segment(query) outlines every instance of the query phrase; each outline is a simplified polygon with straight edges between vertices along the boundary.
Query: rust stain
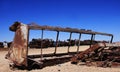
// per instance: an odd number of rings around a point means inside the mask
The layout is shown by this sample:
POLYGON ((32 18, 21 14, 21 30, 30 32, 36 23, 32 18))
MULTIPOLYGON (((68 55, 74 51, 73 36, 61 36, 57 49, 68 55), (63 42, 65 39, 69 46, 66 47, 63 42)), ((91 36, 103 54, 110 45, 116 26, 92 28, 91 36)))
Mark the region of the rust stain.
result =
POLYGON ((9 59, 11 63, 16 65, 19 66, 23 66, 21 65, 27 66, 27 39, 28 41, 27 37, 28 31, 28 26, 24 24, 20 23, 16 22, 18 23, 13 24, 10 28, 10 30, 15 31, 15 36, 13 42, 7 55, 6 55, 8 59, 9 59))

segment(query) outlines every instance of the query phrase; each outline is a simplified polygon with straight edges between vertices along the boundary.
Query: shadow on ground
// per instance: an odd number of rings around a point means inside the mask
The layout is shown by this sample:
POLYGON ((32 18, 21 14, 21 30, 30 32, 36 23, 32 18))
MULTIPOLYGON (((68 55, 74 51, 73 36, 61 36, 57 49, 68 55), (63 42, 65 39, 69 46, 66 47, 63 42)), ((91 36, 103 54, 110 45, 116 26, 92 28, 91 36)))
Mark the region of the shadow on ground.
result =
POLYGON ((50 59, 46 59, 42 61, 37 60, 39 61, 37 61, 33 59, 28 58, 28 67, 20 66, 22 67, 17 67, 18 69, 23 70, 27 69, 27 70, 40 69, 41 69, 48 66, 53 66, 59 64, 66 63, 64 62, 69 62, 71 57, 64 57, 62 58, 58 58, 50 59))

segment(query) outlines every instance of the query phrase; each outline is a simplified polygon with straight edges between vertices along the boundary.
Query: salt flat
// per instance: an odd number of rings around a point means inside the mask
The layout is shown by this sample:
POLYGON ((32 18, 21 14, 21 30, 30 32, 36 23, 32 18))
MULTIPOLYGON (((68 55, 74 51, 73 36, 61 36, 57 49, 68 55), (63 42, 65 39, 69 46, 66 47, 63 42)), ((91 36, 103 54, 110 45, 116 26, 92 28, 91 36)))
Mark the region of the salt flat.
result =
MULTIPOLYGON (((9 63, 7 59, 5 59, 5 56, 7 53, 6 49, 5 51, 1 50, 0 51, 0 72, 120 72, 120 68, 108 68, 96 67, 92 66, 90 67, 83 65, 84 66, 77 64, 79 65, 74 65, 69 62, 67 62, 65 63, 52 66, 48 66, 43 68, 44 69, 37 69, 28 71, 26 70, 14 70, 16 71, 10 70, 9 65, 9 63)), ((29 55, 36 54, 40 54, 40 49, 29 49, 28 53, 29 55)), ((57 52, 58 53, 62 53, 67 52, 67 47, 58 47, 57 52)), ((43 53, 45 54, 48 53, 53 53, 54 52, 54 48, 46 48, 48 49, 43 49, 43 53)), ((70 46, 70 51, 76 51, 77 49, 77 47, 75 46, 71 47, 70 46)), ((90 47, 86 46, 81 46, 80 49, 80 51, 82 51, 90 47)))

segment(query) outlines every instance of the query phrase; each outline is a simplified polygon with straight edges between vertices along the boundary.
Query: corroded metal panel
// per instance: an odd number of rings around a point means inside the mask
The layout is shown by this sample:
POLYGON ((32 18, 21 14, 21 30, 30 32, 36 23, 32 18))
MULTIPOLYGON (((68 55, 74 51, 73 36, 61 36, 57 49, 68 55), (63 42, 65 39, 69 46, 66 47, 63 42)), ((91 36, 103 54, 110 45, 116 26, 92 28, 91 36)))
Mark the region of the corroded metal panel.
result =
POLYGON ((6 54, 7 58, 10 60, 10 64, 11 63, 18 66, 27 66, 27 49, 28 41, 27 43, 28 39, 28 26, 24 24, 16 22, 18 23, 16 25, 16 23, 9 28, 13 31, 15 31, 15 36, 13 42, 7 55, 6 54))
POLYGON ((90 53, 99 48, 99 46, 100 45, 96 44, 86 50, 82 52, 71 58, 72 63, 78 63, 80 61, 77 59, 81 59, 90 53))

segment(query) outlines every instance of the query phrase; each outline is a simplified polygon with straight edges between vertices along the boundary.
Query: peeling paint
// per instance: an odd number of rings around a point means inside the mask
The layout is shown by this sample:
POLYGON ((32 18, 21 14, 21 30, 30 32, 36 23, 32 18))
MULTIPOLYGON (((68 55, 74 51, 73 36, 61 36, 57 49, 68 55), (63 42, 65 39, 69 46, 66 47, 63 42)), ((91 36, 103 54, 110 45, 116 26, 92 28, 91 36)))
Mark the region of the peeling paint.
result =
POLYGON ((28 30, 28 26, 24 24, 20 23, 18 24, 20 25, 17 25, 17 30, 16 28, 14 25, 16 25, 16 24, 12 25, 11 28, 15 28, 16 30, 15 32, 15 36, 13 42, 7 55, 6 55, 8 59, 9 59, 11 63, 16 65, 19 66, 23 66, 21 65, 26 66, 27 66, 27 43, 28 37, 27 39, 28 30))

